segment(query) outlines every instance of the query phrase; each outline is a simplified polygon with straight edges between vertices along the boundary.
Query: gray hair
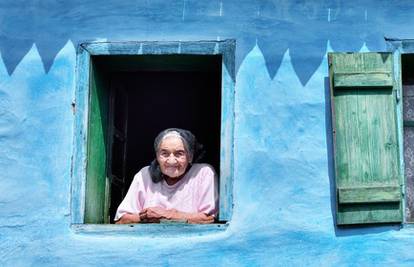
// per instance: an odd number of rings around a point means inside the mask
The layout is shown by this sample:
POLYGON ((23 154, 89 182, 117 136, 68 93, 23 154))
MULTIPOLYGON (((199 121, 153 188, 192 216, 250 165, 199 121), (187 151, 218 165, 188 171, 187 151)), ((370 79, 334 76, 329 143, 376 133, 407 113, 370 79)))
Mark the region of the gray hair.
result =
MULTIPOLYGON (((169 137, 174 136, 179 137, 183 141, 184 147, 188 155, 189 159, 189 165, 186 171, 188 170, 192 163, 197 162, 204 156, 203 144, 198 143, 194 135, 189 131, 184 129, 174 128, 170 128, 165 130, 158 134, 154 141, 154 150, 156 155, 160 145, 163 140, 169 137)), ((161 171, 157 160, 155 158, 151 163, 149 169, 152 180, 156 183, 161 181, 165 178, 161 171)))
POLYGON ((154 142, 154 147, 155 153, 157 153, 159 149, 159 147, 163 140, 164 140, 170 137, 176 137, 181 139, 184 145, 185 150, 189 158, 189 160, 190 164, 191 164, 194 153, 194 148, 190 147, 187 139, 182 136, 179 132, 172 128, 171 129, 167 129, 161 132, 157 137, 154 142))

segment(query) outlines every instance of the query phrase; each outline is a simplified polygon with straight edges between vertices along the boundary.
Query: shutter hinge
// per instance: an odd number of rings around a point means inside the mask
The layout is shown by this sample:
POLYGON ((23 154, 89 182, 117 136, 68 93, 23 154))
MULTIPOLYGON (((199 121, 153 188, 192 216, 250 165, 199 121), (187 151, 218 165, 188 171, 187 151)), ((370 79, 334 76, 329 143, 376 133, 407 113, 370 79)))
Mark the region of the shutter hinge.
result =
POLYGON ((400 93, 401 95, 400 90, 397 89, 396 92, 396 99, 397 103, 400 101, 401 97, 400 93))

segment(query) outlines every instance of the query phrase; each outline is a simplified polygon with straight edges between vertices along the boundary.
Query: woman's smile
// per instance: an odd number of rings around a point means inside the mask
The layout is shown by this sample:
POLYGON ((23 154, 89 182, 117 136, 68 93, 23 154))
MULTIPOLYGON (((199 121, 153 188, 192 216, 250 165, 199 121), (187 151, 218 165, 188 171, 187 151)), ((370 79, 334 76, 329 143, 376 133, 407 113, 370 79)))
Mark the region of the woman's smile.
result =
POLYGON ((170 178, 180 178, 185 172, 189 163, 189 159, 188 154, 181 138, 176 136, 169 136, 162 141, 159 147, 157 155, 157 160, 159 164, 162 173, 170 178))

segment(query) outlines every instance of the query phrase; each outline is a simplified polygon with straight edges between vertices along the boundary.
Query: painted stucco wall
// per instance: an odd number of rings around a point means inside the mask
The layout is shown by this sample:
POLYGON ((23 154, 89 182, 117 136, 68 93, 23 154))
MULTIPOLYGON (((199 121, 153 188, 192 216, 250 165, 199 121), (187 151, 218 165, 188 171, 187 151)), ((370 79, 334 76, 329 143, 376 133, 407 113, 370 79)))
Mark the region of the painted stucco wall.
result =
POLYGON ((117 265, 192 266, 413 266, 414 228, 407 225, 337 229, 334 223, 332 142, 330 128, 327 51, 385 51, 386 45, 383 36, 406 38, 414 38, 414 5, 409 1, 198 1, 88 1, 1 1, 0 10, 0 266, 113 266, 117 265), (120 235, 93 235, 76 233, 70 228, 71 172, 74 115, 72 107, 76 86, 76 45, 83 40, 213 40, 233 38, 237 41, 236 66, 234 197, 233 217, 226 231, 201 235, 168 236, 120 235))

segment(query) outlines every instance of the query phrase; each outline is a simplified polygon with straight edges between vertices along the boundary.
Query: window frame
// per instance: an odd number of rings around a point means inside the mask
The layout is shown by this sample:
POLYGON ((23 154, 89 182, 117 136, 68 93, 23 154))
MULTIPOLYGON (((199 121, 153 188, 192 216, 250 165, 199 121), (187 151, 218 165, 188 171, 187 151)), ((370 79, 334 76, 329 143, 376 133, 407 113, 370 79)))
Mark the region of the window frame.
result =
POLYGON ((71 204, 71 225, 74 232, 97 233, 130 232, 151 233, 176 234, 184 232, 190 234, 220 230, 224 230, 230 221, 233 207, 233 184, 234 172, 233 168, 234 156, 234 123, 235 119, 234 110, 235 88, 235 39, 218 41, 162 41, 98 42, 82 42, 77 47, 76 84, 75 98, 72 103, 75 118, 71 177, 72 175, 71 204), (143 225, 134 225, 88 224, 84 224, 87 155, 89 114, 89 99, 91 68, 91 57, 98 55, 169 55, 167 54, 186 55, 222 55, 222 63, 221 92, 222 95, 221 112, 220 167, 219 216, 219 220, 227 223, 225 224, 199 225, 177 224, 143 225))
MULTIPOLYGON (((402 203, 403 207, 403 224, 410 225, 414 225, 414 220, 413 222, 407 221, 407 214, 406 210, 407 202, 407 198, 405 197, 407 188, 406 187, 405 161, 404 154, 404 132, 403 109, 403 105, 402 62, 402 54, 414 54, 414 39, 407 39, 389 38, 385 37, 387 47, 387 51, 392 53, 393 57, 394 65, 394 81, 396 93, 397 101, 397 124, 399 147, 399 155, 401 159, 400 164, 400 169, 402 185, 403 198, 404 198, 402 203)), ((410 189, 414 191, 414 188, 410 189)))

